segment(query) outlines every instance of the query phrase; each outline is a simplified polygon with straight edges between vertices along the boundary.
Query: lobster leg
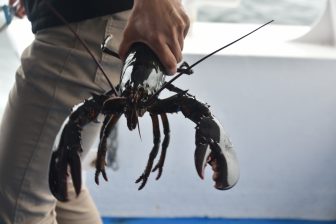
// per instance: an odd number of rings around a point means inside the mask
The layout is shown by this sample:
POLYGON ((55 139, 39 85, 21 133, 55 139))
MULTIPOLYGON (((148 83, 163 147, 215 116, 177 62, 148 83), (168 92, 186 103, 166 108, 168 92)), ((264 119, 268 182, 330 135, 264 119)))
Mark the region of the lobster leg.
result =
POLYGON ((78 106, 76 110, 72 112, 68 119, 64 123, 60 131, 60 138, 59 142, 55 141, 55 144, 57 148, 52 154, 49 170, 49 186, 52 194, 60 201, 68 201, 67 186, 68 168, 69 168, 76 194, 79 195, 81 188, 81 169, 80 154, 83 150, 81 144, 81 132, 83 127, 88 123, 96 120, 100 112, 100 110, 106 97, 105 95, 93 95, 93 97, 78 106))
POLYGON ((111 131, 115 126, 121 115, 117 114, 118 115, 114 115, 106 116, 102 129, 100 141, 97 154, 96 166, 95 179, 96 184, 99 185, 99 176, 101 172, 103 177, 107 182, 108 180, 105 169, 106 161, 105 162, 107 147, 107 137, 110 135, 111 131))
POLYGON ((154 172, 157 170, 158 170, 158 174, 156 178, 157 181, 160 177, 161 177, 165 159, 167 150, 169 144, 170 138, 170 131, 168 118, 166 113, 161 113, 163 114, 160 114, 163 126, 164 132, 164 139, 162 143, 162 147, 159 161, 158 162, 153 169, 152 172, 154 172))
POLYGON ((113 116, 113 114, 110 114, 106 115, 104 119, 103 124, 100 130, 99 139, 101 139, 103 137, 104 133, 104 131, 108 123, 111 119, 113 116))
POLYGON ((160 144, 160 130, 158 117, 156 114, 152 114, 152 112, 150 115, 152 120, 153 128, 153 141, 154 145, 150 153, 148 161, 145 169, 143 173, 136 181, 136 183, 142 182, 138 190, 141 190, 145 185, 151 172, 154 160, 156 157, 157 156, 160 144))
POLYGON ((195 164, 197 172, 202 179, 204 178, 204 169, 207 163, 211 165, 214 172, 213 179, 215 182, 215 188, 222 190, 229 189, 235 185, 239 178, 239 168, 237 159, 231 143, 219 121, 211 113, 208 105, 196 100, 196 98, 184 91, 170 84, 167 89, 178 93, 166 99, 160 100, 153 104, 149 110, 152 113, 171 113, 182 112, 184 116, 196 123, 196 133, 195 137, 196 141, 195 160, 195 164))

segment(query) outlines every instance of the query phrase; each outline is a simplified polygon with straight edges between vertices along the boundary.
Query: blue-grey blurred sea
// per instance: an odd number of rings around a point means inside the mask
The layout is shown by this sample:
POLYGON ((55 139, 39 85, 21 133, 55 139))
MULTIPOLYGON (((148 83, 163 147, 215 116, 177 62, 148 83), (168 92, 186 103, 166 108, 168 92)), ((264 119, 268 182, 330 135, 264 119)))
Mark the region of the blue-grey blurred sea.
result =
POLYGON ((240 0, 240 6, 237 8, 233 8, 229 9, 222 7, 205 6, 198 10, 197 17, 197 21, 225 22, 240 23, 263 23, 272 19, 274 19, 276 24, 297 25, 310 25, 320 16, 324 9, 326 4, 326 0, 240 0))

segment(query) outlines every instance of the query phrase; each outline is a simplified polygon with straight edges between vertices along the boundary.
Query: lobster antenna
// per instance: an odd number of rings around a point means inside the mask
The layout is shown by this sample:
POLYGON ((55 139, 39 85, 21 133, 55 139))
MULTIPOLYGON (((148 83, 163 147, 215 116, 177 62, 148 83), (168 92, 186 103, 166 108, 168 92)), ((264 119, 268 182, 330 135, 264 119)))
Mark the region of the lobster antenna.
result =
POLYGON ((138 122, 137 125, 139 135, 141 142, 142 140, 141 132, 140 128, 139 119, 137 118, 138 121, 136 122, 138 122))
MULTIPOLYGON (((232 45, 248 36, 265 26, 273 22, 275 20, 272 20, 262 25, 250 32, 237 39, 226 45, 216 50, 200 59, 193 64, 189 66, 188 66, 187 70, 190 70, 194 67, 208 58, 212 56, 218 52, 232 45)), ((173 78, 168 82, 165 83, 157 92, 153 94, 147 102, 148 102, 151 100, 156 96, 164 89, 170 84, 173 82, 182 75, 186 73, 182 71, 183 72, 180 72, 173 78)))
POLYGON ((46 0, 44 1, 47 6, 57 18, 61 20, 69 29, 80 42, 85 49, 90 55, 100 70, 104 76, 108 83, 115 95, 119 95, 115 88, 109 79, 102 66, 93 54, 85 42, 71 26, 61 14, 52 6, 48 0, 46 0))

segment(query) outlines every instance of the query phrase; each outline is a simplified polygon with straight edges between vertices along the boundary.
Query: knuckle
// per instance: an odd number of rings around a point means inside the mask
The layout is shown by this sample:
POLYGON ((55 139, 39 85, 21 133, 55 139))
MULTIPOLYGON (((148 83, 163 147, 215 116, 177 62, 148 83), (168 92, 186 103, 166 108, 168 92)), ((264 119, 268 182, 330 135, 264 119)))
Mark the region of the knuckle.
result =
POLYGON ((190 24, 190 20, 188 15, 186 14, 184 10, 182 10, 181 15, 183 22, 188 26, 190 24))
POLYGON ((189 27, 190 25, 190 20, 188 16, 186 14, 186 16, 184 20, 184 21, 186 25, 186 27, 189 27))
POLYGON ((182 19, 186 26, 188 26, 190 24, 190 20, 188 15, 186 13, 184 9, 182 9, 180 14, 182 19))
POLYGON ((162 34, 154 33, 156 32, 152 32, 148 34, 147 38, 149 43, 153 44, 154 45, 160 45, 162 41, 163 37, 162 38, 162 34))
POLYGON ((186 27, 186 24, 182 19, 178 19, 176 23, 175 24, 176 30, 180 33, 184 31, 186 27))

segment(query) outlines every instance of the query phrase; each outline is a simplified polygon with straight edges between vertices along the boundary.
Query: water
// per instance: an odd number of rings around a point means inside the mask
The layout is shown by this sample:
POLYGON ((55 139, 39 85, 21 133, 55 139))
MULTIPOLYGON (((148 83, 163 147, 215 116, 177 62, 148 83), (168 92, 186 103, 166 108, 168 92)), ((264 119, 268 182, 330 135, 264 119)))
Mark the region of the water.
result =
POLYGON ((197 16, 197 20, 202 21, 221 22, 244 23, 263 23, 272 19, 274 19, 276 24, 297 25, 311 25, 322 14, 326 4, 326 0, 313 1, 311 0, 279 0, 275 1, 267 0, 240 0, 240 4, 238 8, 229 8, 209 6, 201 7, 198 12, 197 16))

